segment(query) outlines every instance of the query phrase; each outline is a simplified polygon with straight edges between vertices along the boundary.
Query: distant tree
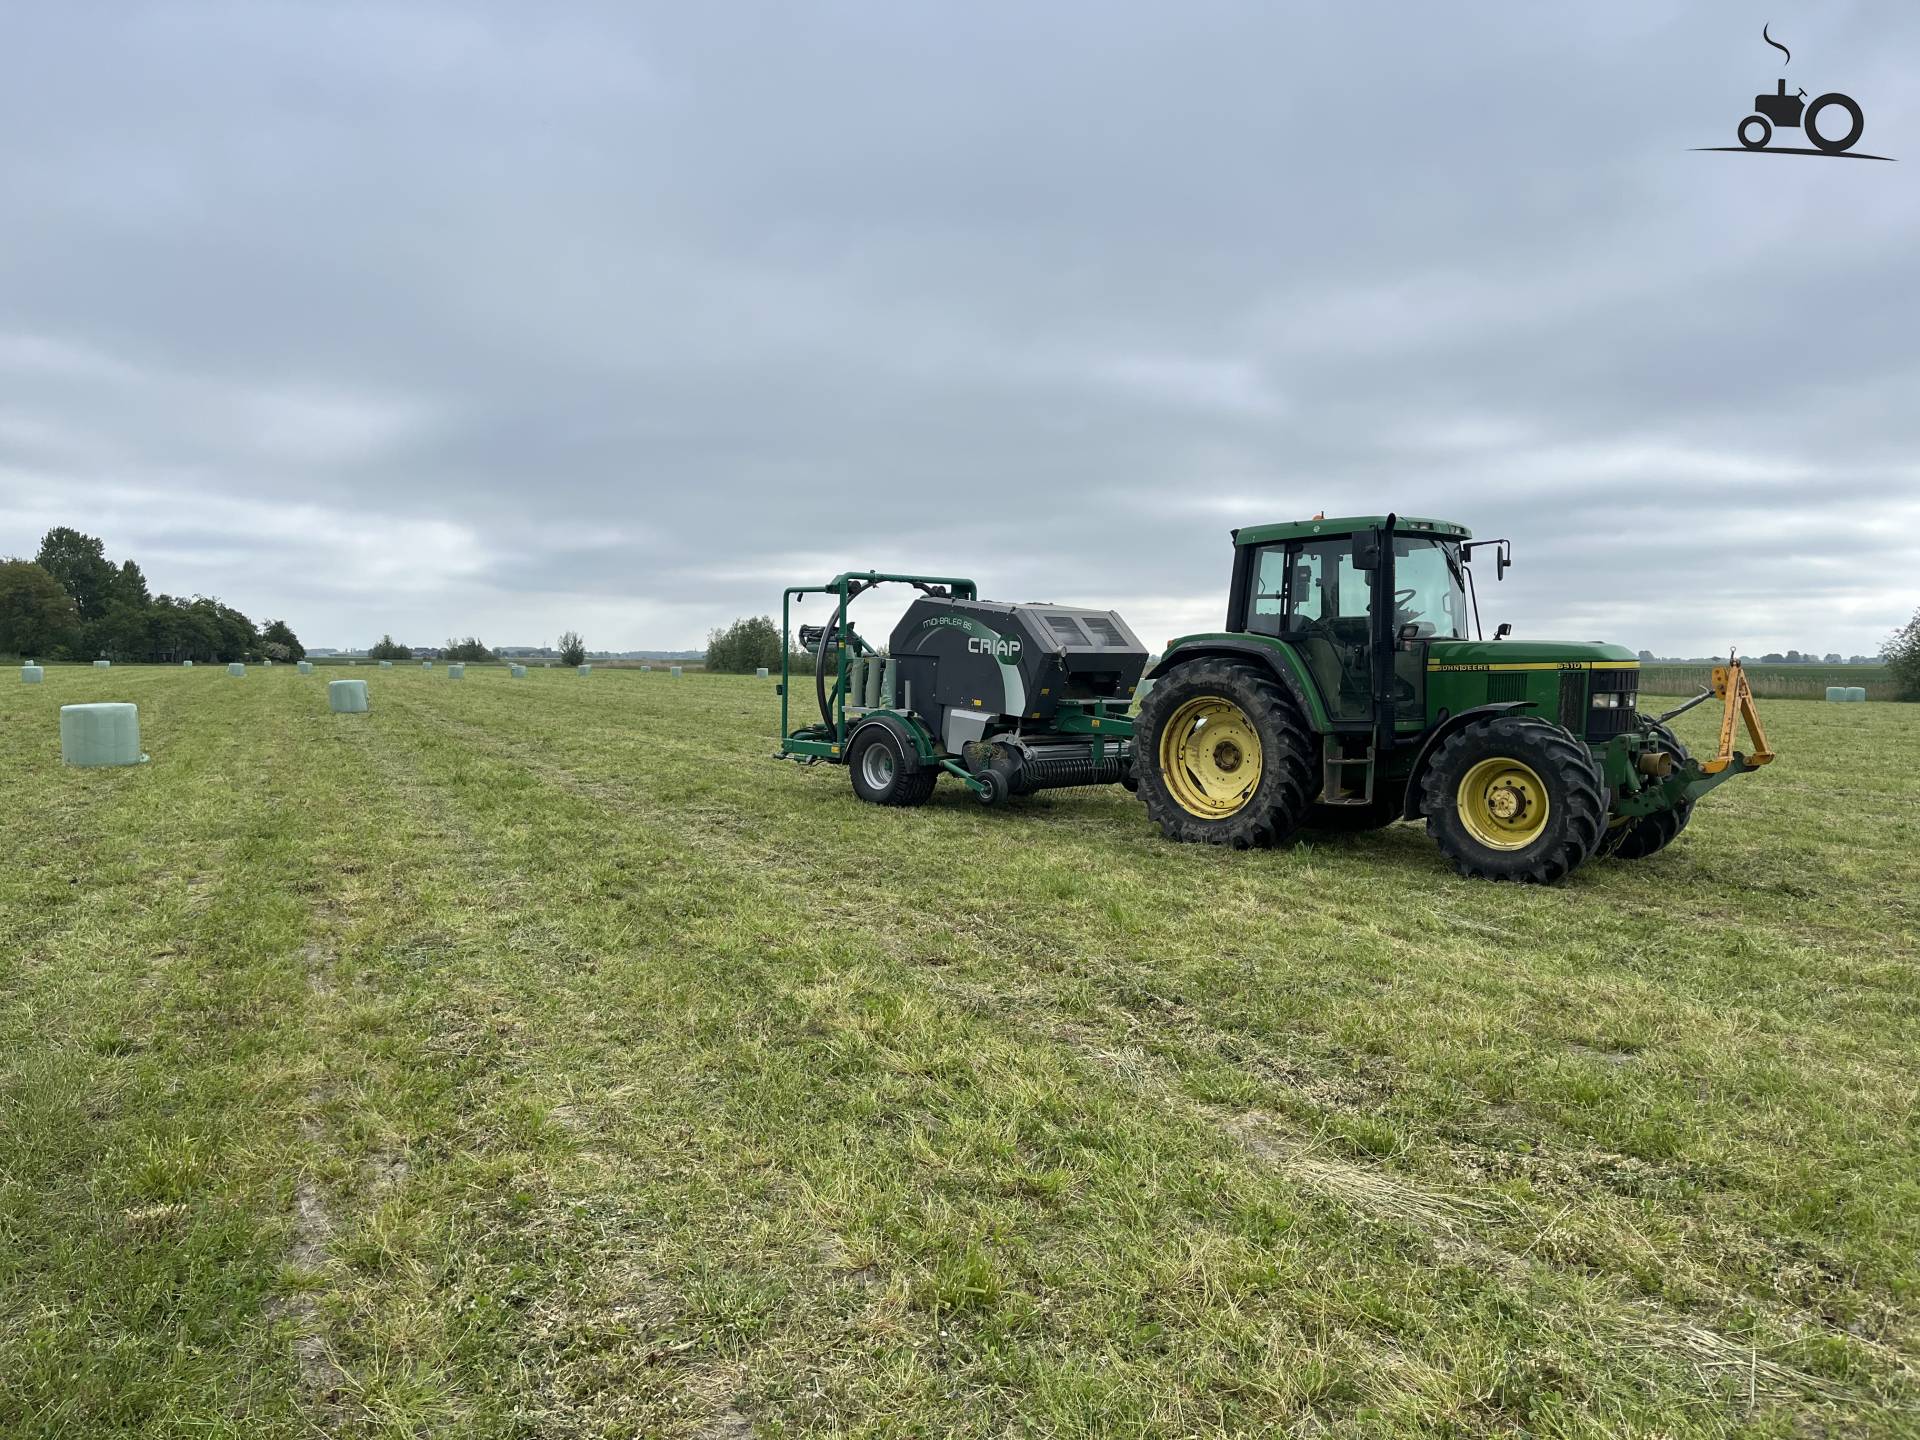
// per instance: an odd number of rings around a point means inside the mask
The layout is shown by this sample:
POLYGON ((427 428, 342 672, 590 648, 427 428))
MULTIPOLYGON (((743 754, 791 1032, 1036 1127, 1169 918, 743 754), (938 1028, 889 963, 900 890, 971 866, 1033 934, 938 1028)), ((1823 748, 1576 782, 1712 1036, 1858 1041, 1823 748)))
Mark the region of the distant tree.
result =
POLYGON ((298 661, 306 658, 306 650, 290 627, 282 620, 269 620, 261 630, 261 640, 267 654, 273 659, 298 661))
POLYGON ((1836 652, 1831 652, 1825 655, 1823 663, 1830 665, 1838 665, 1843 663, 1841 655, 1836 652))
POLYGON ((127 559, 115 573, 109 589, 110 603, 122 604, 143 611, 152 603, 144 575, 137 563, 127 559))
POLYGON ((74 600, 51 573, 35 562, 16 559, 0 562, 0 651, 15 653, 24 658, 68 657, 79 643, 81 626, 74 600))
POLYGON ((371 646, 368 652, 369 657, 375 660, 405 660, 413 657, 411 647, 395 641, 390 634, 383 634, 382 639, 371 646))
POLYGON ((587 651, 581 636, 576 632, 569 630, 560 635, 558 647, 560 660, 564 665, 575 666, 585 663, 587 651))
POLYGON ((143 660, 149 657, 152 648, 151 606, 136 605, 115 596, 110 601, 104 615, 85 628, 85 646, 94 656, 126 661, 143 660))
POLYGON ((726 629, 712 631, 708 638, 705 663, 708 670, 723 673, 751 673, 758 667, 778 668, 781 661, 781 634, 769 616, 738 619, 726 629))
POLYGON ((1882 645, 1880 654, 1889 669, 1897 698, 1905 700, 1920 700, 1920 610, 1916 610, 1912 618, 1901 628, 1893 632, 1882 645))
POLYGON ((1655 662, 1656 658, 1652 652, 1643 648, 1638 653, 1638 658, 1641 663, 1651 663, 1655 662))
POLYGON ((1760 663, 1769 664, 1776 664, 1785 663, 1786 657, 1778 652, 1769 652, 1761 657, 1760 663))
POLYGON ((35 562, 53 576, 73 599, 79 620, 85 625, 103 618, 117 577, 114 567, 106 560, 101 540, 66 527, 56 527, 45 533, 35 562))
POLYGON ((498 658, 476 637, 470 636, 462 640, 449 639, 444 650, 444 658, 450 661, 467 662, 489 662, 498 658))

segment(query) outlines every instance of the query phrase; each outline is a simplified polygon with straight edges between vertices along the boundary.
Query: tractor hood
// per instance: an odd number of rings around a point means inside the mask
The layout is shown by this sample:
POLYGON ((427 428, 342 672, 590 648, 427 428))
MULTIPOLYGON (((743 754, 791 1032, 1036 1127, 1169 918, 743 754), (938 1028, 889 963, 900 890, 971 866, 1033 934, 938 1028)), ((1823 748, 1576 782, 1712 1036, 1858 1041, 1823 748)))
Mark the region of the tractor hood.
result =
POLYGON ((1489 669, 1522 665, 1541 668, 1585 668, 1598 664, 1610 668, 1637 664, 1636 653, 1624 647, 1597 642, 1566 642, 1519 640, 1481 641, 1438 639, 1429 642, 1427 662, 1430 669, 1489 669))

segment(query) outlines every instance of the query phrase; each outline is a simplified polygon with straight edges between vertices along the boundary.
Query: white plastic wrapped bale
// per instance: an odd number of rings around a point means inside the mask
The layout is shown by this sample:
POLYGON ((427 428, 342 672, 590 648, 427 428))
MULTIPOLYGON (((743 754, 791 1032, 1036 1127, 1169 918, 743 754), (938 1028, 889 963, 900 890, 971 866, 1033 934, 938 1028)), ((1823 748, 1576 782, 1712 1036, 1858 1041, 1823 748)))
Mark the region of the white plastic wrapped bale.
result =
POLYGON ((450 680, 460 680, 464 678, 464 663, 453 663, 448 666, 447 674, 450 680))
POLYGON ((39 684, 44 682, 44 668, 36 664, 26 664, 21 667, 21 679, 24 684, 39 684))
POLYGON ((582 676, 590 675, 592 668, 592 664, 582 664, 577 667, 577 673, 582 676))
POLYGON ((239 662, 229 662, 226 668, 229 676, 241 677, 246 674, 246 668, 244 664, 239 662))
POLYGON ((334 713, 368 713, 370 707, 366 682, 362 680, 333 680, 328 683, 329 710, 334 713))
POLYGON ((1828 686, 1826 690, 1826 701, 1837 703, 1862 702, 1865 700, 1865 687, 1828 686))
POLYGON ((181 668, 194 668, 194 662, 190 659, 181 662, 181 668))
POLYGON ((512 664, 509 668, 510 678, 525 678, 526 674, 526 667, 521 664, 512 664))
POLYGON ((384 659, 378 662, 379 668, 393 668, 393 661, 384 659))
POLYGON ((105 669, 111 667, 111 661, 106 659, 98 659, 93 662, 93 668, 105 669))
POLYGON ((769 678, 769 672, 767 667, 756 667, 755 678, 760 679, 765 679, 769 678))
POLYGON ((672 666, 670 669, 670 678, 681 678, 683 671, 681 666, 672 666))
POLYGON ((137 765, 149 759, 141 752, 137 706, 131 703, 117 702, 61 706, 60 729, 63 762, 81 768, 137 765))
POLYGON ((1848 697, 1849 701, 1864 703, 1867 698, 1866 687, 1848 687, 1848 697))
POLYGON ((314 667, 312 663, 303 660, 297 663, 297 670, 299 674, 306 675, 310 675, 314 673, 314 667))

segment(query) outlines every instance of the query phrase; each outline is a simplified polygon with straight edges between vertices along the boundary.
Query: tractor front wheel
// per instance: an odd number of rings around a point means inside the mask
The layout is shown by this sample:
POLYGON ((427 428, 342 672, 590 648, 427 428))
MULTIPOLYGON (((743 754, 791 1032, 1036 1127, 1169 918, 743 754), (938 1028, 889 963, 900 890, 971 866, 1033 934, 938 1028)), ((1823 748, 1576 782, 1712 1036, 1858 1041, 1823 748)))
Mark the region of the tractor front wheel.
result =
POLYGON ((1178 666, 1159 680, 1141 703, 1136 720, 1135 770, 1138 794, 1167 839, 1245 848, 1269 846, 1288 840, 1304 821, 1315 786, 1313 779, 1317 742, 1290 697, 1271 676, 1251 665, 1203 657, 1178 666))
POLYGON ((1503 716, 1466 725, 1444 742, 1423 777, 1422 797, 1428 832, 1461 874, 1471 877, 1542 884, 1557 882, 1592 855, 1602 840, 1608 808, 1601 774, 1586 746, 1560 727, 1536 718, 1503 716))

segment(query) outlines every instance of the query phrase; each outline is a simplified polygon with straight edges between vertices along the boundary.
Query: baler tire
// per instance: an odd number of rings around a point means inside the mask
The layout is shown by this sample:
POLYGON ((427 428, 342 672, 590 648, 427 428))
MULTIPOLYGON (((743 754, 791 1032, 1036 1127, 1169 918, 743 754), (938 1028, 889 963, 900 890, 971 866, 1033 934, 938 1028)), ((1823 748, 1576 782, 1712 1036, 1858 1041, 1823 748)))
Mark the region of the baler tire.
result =
POLYGON ((857 797, 865 802, 884 806, 903 807, 923 804, 930 796, 938 773, 911 767, 895 736, 882 726, 875 725, 861 731, 850 748, 847 762, 853 789, 857 797), (869 753, 875 745, 885 746, 892 760, 883 781, 869 771, 883 768, 878 764, 868 765, 869 753))
MULTIPOLYGON (((1690 820, 1694 801, 1684 801, 1673 809, 1637 818, 1620 827, 1618 835, 1610 835, 1606 852, 1609 858, 1628 860, 1647 858, 1670 845, 1686 827, 1690 820)), ((1674 756, 1676 762, 1684 763, 1691 754, 1669 727, 1653 721, 1657 749, 1674 756)))
POLYGON ((1304 820, 1317 787, 1318 741, 1290 696, 1273 677, 1254 665, 1204 657, 1180 665, 1160 678, 1140 705, 1136 720, 1134 772, 1138 796, 1165 837, 1178 842, 1216 844, 1241 849, 1279 845, 1293 838, 1304 820), (1239 809, 1220 819, 1193 814, 1174 797, 1160 766, 1161 729, 1188 701, 1215 695, 1237 706, 1260 741, 1262 773, 1253 793, 1239 809))
POLYGON ((1422 781, 1422 806, 1429 834, 1462 876, 1534 884, 1555 884, 1593 855, 1604 838, 1608 805, 1603 776, 1586 745, 1562 728, 1538 718, 1504 715, 1467 725, 1448 738, 1430 764, 1422 781), (1487 761, 1513 759, 1537 777, 1545 793, 1546 813, 1539 835, 1520 848, 1502 849, 1476 839, 1459 813, 1458 795, 1470 772, 1487 761))

